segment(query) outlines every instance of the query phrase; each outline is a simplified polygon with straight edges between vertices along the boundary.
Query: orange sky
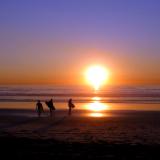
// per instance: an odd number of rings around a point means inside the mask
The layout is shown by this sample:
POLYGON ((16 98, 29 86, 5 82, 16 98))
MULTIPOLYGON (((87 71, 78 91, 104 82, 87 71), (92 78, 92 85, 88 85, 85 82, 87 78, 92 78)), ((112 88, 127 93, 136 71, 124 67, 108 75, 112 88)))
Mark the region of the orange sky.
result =
POLYGON ((81 49, 73 48, 68 51, 64 49, 66 53, 69 52, 68 54, 70 55, 61 60, 61 56, 54 56, 54 53, 49 56, 42 59, 41 58, 36 61, 36 59, 31 59, 27 58, 27 56, 22 59, 19 64, 13 63, 9 66, 3 67, 0 70, 1 79, 0 80, 0 84, 48 84, 69 85, 67 84, 81 85, 86 84, 86 82, 84 74, 87 68, 93 65, 98 64, 105 67, 109 70, 110 74, 109 79, 107 83, 110 85, 121 85, 150 84, 160 84, 160 70, 156 69, 160 66, 158 60, 152 60, 148 57, 142 56, 135 57, 137 56, 126 56, 122 53, 116 54, 116 52, 111 53, 111 52, 104 51, 95 49, 81 49), (25 58, 27 59, 25 62, 25 58))

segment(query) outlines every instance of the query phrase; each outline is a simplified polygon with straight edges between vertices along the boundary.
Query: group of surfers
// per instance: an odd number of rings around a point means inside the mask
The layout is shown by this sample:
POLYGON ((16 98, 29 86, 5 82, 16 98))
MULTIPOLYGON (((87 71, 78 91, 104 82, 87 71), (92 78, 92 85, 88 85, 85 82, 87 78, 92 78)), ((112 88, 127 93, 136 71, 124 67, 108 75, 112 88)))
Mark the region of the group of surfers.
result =
MULTIPOLYGON (((53 99, 48 100, 50 101, 45 101, 45 103, 49 109, 50 113, 51 118, 52 117, 54 113, 54 112, 56 109, 53 103, 53 99)), ((36 110, 39 117, 40 117, 42 113, 44 113, 43 105, 42 104, 40 100, 38 100, 36 104, 36 110)), ((71 115, 72 109, 76 107, 75 106, 72 101, 72 99, 69 99, 68 102, 68 115, 71 115)))

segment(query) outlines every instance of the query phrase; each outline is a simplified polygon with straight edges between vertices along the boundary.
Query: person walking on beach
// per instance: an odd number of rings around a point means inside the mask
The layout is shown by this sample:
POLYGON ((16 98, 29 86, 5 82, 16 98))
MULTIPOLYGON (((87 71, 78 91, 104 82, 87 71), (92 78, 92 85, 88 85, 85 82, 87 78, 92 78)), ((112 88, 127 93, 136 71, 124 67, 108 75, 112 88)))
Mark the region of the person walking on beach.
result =
POLYGON ((68 115, 71 115, 72 109, 76 107, 75 106, 72 101, 72 99, 69 99, 68 102, 68 106, 69 110, 68 111, 68 115))
POLYGON ((41 104, 40 100, 38 100, 36 106, 36 110, 39 118, 41 115, 43 111, 44 113, 42 102, 41 104))
POLYGON ((55 110, 55 106, 53 104, 53 99, 49 100, 51 101, 47 101, 45 102, 48 107, 50 111, 50 116, 52 117, 55 110))

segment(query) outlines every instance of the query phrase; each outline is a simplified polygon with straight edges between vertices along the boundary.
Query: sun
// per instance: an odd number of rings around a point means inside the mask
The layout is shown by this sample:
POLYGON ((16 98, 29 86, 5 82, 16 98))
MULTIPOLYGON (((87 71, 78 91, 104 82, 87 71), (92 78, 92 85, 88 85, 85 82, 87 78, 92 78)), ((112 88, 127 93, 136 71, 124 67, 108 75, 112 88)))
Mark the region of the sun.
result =
POLYGON ((95 90, 98 90, 101 85, 107 82, 106 81, 108 78, 108 74, 109 74, 108 72, 104 67, 96 65, 97 66, 92 66, 87 69, 86 74, 86 78, 89 83, 93 86, 95 90))

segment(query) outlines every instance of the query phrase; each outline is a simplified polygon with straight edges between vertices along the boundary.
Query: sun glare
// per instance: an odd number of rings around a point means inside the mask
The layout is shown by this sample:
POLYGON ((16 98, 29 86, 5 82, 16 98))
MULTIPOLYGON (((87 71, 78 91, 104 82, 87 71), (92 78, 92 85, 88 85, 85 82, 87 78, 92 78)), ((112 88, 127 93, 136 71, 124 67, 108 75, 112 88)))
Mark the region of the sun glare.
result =
POLYGON ((108 72, 104 67, 100 66, 92 66, 89 68, 88 69, 86 73, 86 77, 88 82, 92 85, 93 85, 94 89, 97 90, 98 90, 101 85, 105 83, 108 78, 108 72))

